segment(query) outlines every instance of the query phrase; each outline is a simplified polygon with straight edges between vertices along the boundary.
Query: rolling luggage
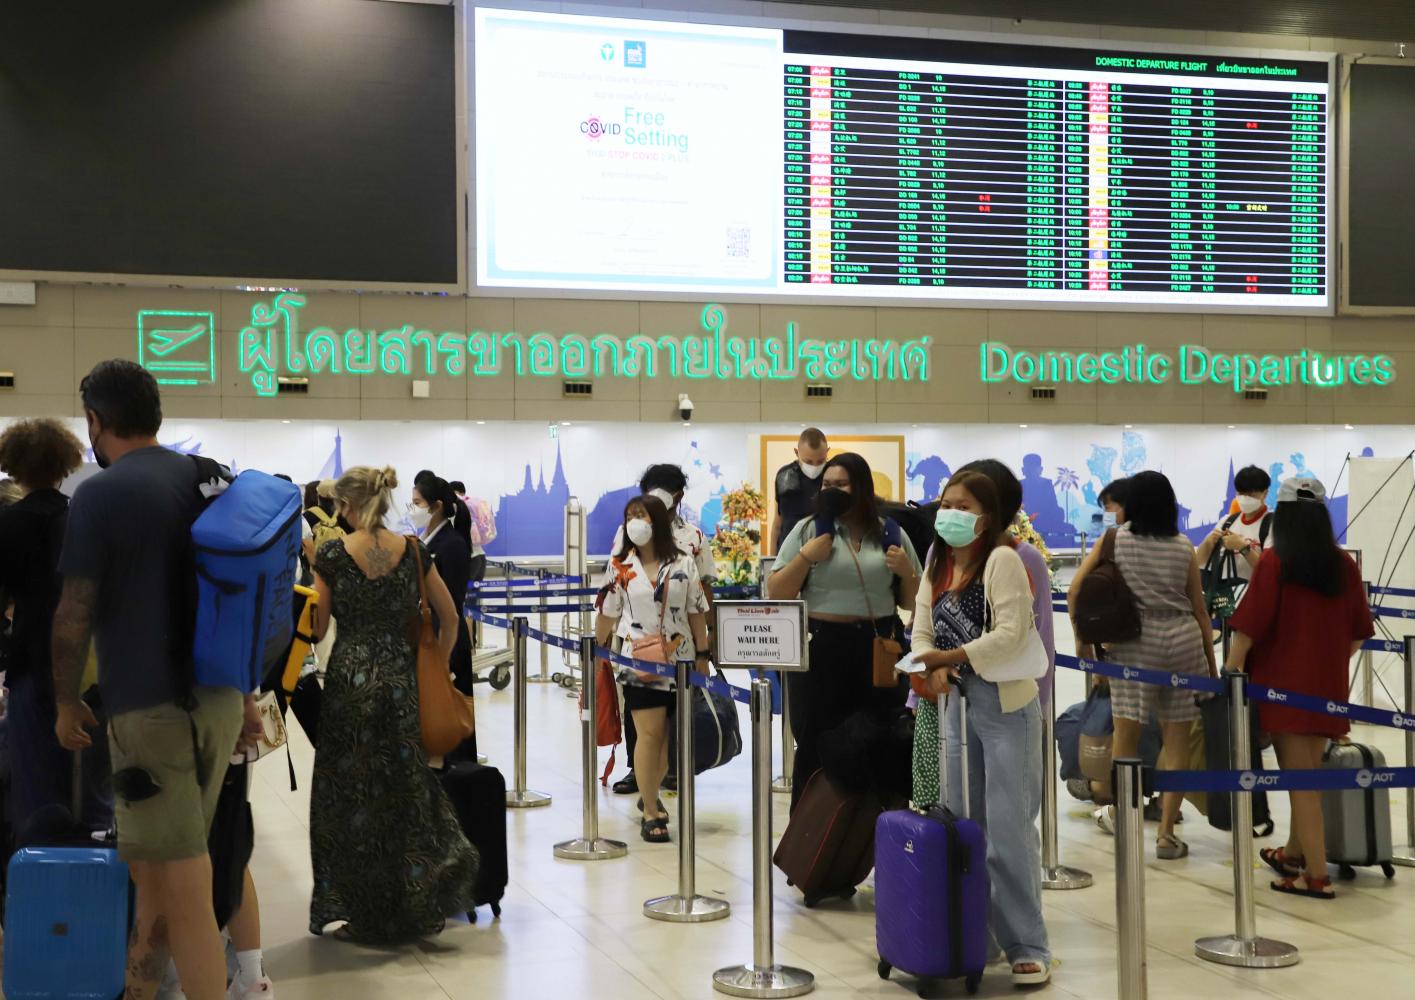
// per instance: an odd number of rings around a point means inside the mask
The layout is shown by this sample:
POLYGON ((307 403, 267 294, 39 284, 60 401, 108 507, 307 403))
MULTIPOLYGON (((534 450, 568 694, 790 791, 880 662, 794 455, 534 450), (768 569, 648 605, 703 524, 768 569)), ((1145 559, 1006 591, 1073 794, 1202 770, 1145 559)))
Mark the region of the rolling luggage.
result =
POLYGON ((882 810, 876 796, 846 794, 838 790, 824 771, 817 771, 808 781, 774 854, 773 863, 786 874, 789 883, 802 891, 806 907, 813 907, 822 900, 834 896, 849 899, 869 874, 874 862, 875 824, 882 810))
MULTIPOLYGON (((112 845, 89 842, 85 846, 23 847, 10 858, 6 883, 3 992, 7 1000, 110 1000, 123 994, 131 909, 129 872, 112 845)), ((80 763, 75 754, 75 816, 81 808, 80 763)))
MULTIPOLYGON (((963 817, 956 817, 943 803, 924 813, 913 808, 883 813, 878 819, 875 842, 875 886, 876 936, 880 978, 887 979, 894 968, 918 978, 921 997, 932 979, 964 978, 968 994, 976 993, 987 963, 990 886, 986 863, 986 841, 981 825, 968 817, 967 724, 960 726, 963 817)), ((944 742, 945 695, 939 697, 940 787, 947 799, 947 769, 944 742)))
MULTIPOLYGON (((1387 879, 1394 877, 1389 791, 1385 788, 1367 787, 1363 789, 1329 790, 1323 793, 1322 804, 1328 862, 1338 866, 1339 877, 1345 880, 1354 879, 1356 866, 1380 866, 1387 879)), ((1385 755, 1377 748, 1355 743, 1343 744, 1331 743, 1323 756, 1323 769, 1380 769, 1386 766, 1385 755)))
MULTIPOLYGON (((1229 701, 1226 695, 1199 702, 1204 734, 1205 756, 1208 769, 1220 771, 1232 769, 1230 750, 1229 701)), ((1206 796, 1207 820, 1212 827, 1226 831, 1231 829, 1231 794, 1211 794, 1206 796)), ((1260 837, 1271 835, 1274 828, 1265 791, 1254 791, 1250 794, 1254 835, 1260 837)), ((1261 769, 1262 761, 1258 723, 1257 702, 1249 704, 1252 741, 1250 752, 1250 769, 1261 769)))
MULTIPOLYGON (((501 903, 509 877, 508 873, 506 827, 506 787, 504 777, 496 768, 465 762, 451 764, 441 775, 443 785, 452 803, 463 831, 480 855, 480 867, 476 889, 475 906, 489 905, 495 918, 501 915, 501 903)), ((475 911, 468 911, 468 918, 473 922, 477 921, 475 911)))

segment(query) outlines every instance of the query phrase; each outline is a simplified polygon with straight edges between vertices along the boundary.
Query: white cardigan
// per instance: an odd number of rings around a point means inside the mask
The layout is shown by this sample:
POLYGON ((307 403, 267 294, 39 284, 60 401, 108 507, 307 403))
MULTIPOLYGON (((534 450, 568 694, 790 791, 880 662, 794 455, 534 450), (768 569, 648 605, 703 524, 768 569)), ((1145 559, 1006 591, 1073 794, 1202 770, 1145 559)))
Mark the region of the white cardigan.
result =
MULTIPOLYGON (((985 599, 990 610, 992 629, 963 647, 968 662, 982 679, 989 680, 990 670, 1019 656, 1025 650, 1030 632, 1035 630, 1030 579, 1021 558, 1010 545, 998 545, 992 552, 984 568, 983 579, 985 599)), ((935 650, 932 606, 933 600, 932 589, 926 575, 919 588, 911 635, 912 648, 915 653, 935 650)), ((1002 712, 1011 712, 1022 708, 1039 695, 1036 680, 997 680, 1002 712)))

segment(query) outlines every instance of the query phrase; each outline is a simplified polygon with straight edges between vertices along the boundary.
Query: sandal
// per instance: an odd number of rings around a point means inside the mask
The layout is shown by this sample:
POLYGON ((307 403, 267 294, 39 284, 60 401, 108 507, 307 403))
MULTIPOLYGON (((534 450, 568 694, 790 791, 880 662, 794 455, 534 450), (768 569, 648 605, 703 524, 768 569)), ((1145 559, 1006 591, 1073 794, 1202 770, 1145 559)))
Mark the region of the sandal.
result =
POLYGON ((1292 858, 1286 855, 1283 847, 1260 849, 1259 854, 1261 860, 1271 867, 1277 874, 1285 879, 1294 878, 1302 873, 1304 866, 1304 858, 1292 858))
POLYGON ((644 841, 649 843, 662 844, 670 842, 667 820, 664 818, 646 819, 641 822, 641 836, 644 841))
POLYGON ((1319 878, 1314 878, 1304 872, 1275 881, 1270 884, 1271 889, 1278 892, 1325 900, 1331 900, 1336 898, 1336 894, 1331 890, 1331 877, 1319 878), (1297 884, 1299 878, 1305 883, 1306 888, 1299 888, 1297 884))
MULTIPOLYGON (((636 803, 636 809, 642 813, 645 805, 643 797, 640 797, 636 803)), ((658 811, 666 813, 667 811, 661 799, 657 799, 656 802, 658 811)))
POLYGON ((1173 834, 1158 836, 1157 841, 1156 857, 1161 860, 1176 860, 1186 857, 1189 852, 1189 846, 1173 834))
POLYGON ((1049 965, 1036 961, 1024 961, 1011 964, 1011 970, 1012 982, 1014 986, 1030 986, 1043 985, 1049 981, 1051 970, 1049 965))
POLYGON ((1099 828, 1108 835, 1115 836, 1115 822, 1113 812, 1113 807, 1101 807, 1095 811, 1094 818, 1099 828))

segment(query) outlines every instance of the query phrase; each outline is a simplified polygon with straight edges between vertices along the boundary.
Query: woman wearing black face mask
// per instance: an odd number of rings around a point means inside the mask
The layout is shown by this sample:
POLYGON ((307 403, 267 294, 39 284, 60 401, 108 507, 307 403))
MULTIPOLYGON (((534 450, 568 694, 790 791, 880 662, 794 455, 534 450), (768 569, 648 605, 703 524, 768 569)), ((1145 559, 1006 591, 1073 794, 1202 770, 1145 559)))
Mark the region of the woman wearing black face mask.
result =
POLYGON ((796 805, 808 779, 820 766, 820 737, 863 708, 885 709, 904 701, 899 689, 875 689, 872 682, 873 638, 893 634, 897 601, 911 607, 919 585, 921 565, 907 536, 885 522, 878 511, 872 474, 867 462, 858 454, 846 453, 833 458, 825 467, 814 519, 802 520, 782 541, 767 591, 773 600, 805 599, 808 606, 810 637, 810 669, 792 677, 787 688, 797 746, 792 784, 792 808, 796 805))

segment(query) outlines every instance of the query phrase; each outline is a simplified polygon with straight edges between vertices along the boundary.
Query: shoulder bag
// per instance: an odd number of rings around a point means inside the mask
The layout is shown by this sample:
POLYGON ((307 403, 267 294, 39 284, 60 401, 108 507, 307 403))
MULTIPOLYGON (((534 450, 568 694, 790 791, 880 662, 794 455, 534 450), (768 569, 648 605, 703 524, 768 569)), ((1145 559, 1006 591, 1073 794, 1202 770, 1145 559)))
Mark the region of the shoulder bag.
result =
MULTIPOLYGON (((891 637, 881 636, 876 633, 873 637, 872 648, 872 683, 875 688, 896 688, 899 684, 899 676, 895 668, 903 654, 903 645, 891 637)), ((853 545, 847 536, 845 543, 854 563, 864 596, 872 630, 877 628, 877 620, 874 615, 861 565, 853 545)))
MULTIPOLYGON (((664 570, 668 567, 661 567, 659 576, 664 577, 663 588, 663 598, 660 609, 659 624, 659 633, 632 640, 631 647, 631 658, 651 663, 668 664, 673 663, 673 654, 678 644, 673 642, 665 633, 667 612, 669 600, 668 585, 664 570)), ((635 675, 644 682, 658 681, 664 675, 643 671, 635 671, 635 675)), ((627 585, 625 598, 627 607, 627 585)), ((657 581, 655 581, 655 593, 657 590, 657 581)))
MULTIPOLYGON (((419 616, 416 647, 417 659, 416 671, 422 743, 429 756, 441 756, 453 751, 475 732, 475 717, 473 701, 455 688, 447 659, 441 653, 432 623, 432 612, 427 600, 424 568, 417 540, 409 536, 408 541, 416 564, 419 592, 419 616)), ((451 622, 444 627, 456 627, 451 622)))
POLYGON ((1086 644, 1102 644, 1119 643, 1137 639, 1141 634, 1142 625, 1137 603, 1115 560, 1116 529, 1109 529, 1100 543, 1099 562, 1082 580, 1071 610, 1076 635, 1086 644))

